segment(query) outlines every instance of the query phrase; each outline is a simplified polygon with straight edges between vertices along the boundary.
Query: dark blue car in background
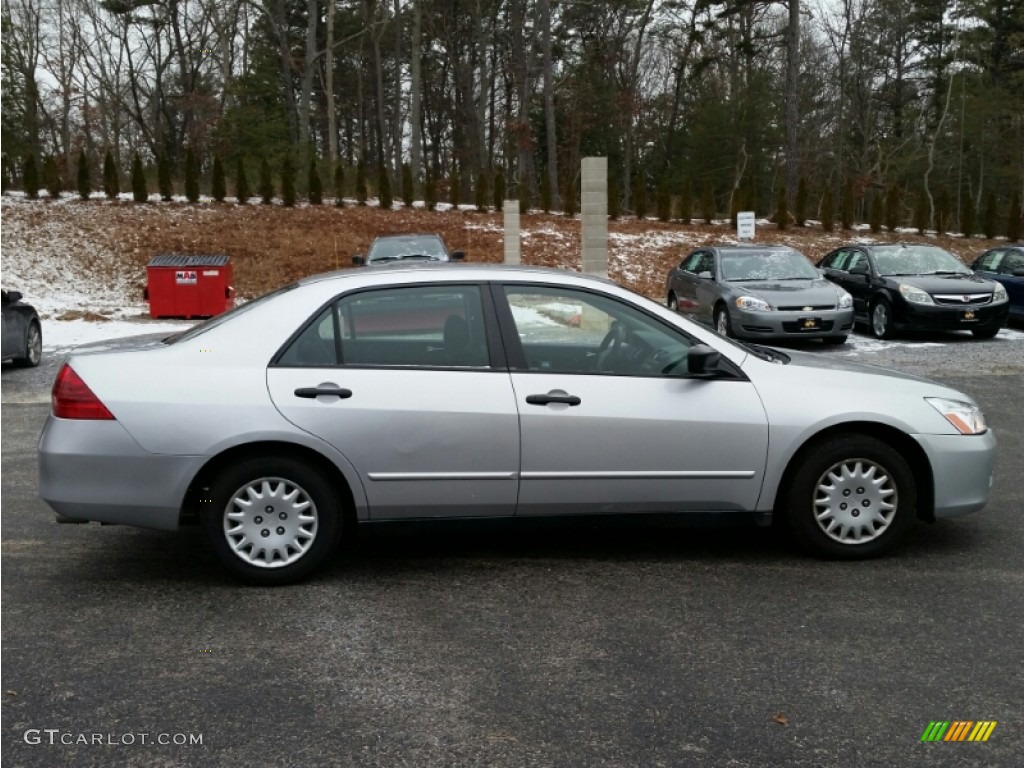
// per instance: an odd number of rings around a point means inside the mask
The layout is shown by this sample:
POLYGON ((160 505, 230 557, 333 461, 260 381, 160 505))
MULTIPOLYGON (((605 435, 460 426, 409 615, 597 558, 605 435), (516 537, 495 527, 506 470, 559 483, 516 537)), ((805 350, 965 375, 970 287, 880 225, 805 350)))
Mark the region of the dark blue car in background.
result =
POLYGON ((986 278, 1000 282, 1006 289, 1010 304, 1010 317, 1024 322, 1024 244, 1013 244, 993 248, 983 253, 971 266, 976 273, 986 278))

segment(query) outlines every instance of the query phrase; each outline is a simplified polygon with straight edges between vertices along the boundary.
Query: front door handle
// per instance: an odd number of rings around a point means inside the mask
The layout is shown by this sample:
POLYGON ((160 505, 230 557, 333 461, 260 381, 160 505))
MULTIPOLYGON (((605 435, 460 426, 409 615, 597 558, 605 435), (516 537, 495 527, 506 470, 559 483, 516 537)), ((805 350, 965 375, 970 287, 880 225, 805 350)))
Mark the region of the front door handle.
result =
POLYGON ((334 386, 326 386, 322 385, 317 387, 311 387, 297 388, 294 392, 295 396, 302 398, 313 399, 321 395, 330 396, 335 396, 341 399, 346 399, 352 397, 352 390, 341 388, 334 386))
POLYGON ((526 397, 526 403, 533 405, 544 405, 556 403, 561 404, 566 404, 570 406, 576 406, 582 403, 580 398, 576 396, 564 394, 560 395, 556 394, 535 394, 526 397))

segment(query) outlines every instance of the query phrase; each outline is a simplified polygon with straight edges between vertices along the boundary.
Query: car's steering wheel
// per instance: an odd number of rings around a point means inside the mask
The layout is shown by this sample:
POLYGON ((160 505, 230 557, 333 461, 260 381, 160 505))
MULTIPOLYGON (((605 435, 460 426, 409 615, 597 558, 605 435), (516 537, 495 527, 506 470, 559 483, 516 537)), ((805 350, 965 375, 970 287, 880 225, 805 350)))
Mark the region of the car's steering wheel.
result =
POLYGON ((624 324, 619 321, 613 321, 609 330, 598 347, 597 356, 595 367, 597 371, 603 371, 607 363, 619 350, 626 338, 628 332, 624 324))

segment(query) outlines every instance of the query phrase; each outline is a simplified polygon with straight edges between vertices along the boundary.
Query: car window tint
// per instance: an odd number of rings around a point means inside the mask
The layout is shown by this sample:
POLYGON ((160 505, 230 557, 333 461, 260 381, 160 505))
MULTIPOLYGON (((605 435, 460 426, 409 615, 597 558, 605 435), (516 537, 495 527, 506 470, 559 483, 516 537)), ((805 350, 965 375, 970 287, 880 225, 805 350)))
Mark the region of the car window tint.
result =
POLYGON ((1006 274, 1012 274, 1014 271, 1024 269, 1024 252, 1015 250, 1005 252, 1005 257, 999 269, 1000 272, 1006 274))
POLYGON ((698 274, 705 272, 711 273, 714 277, 714 254, 706 252, 701 255, 701 259, 696 270, 698 274))
POLYGON ((397 287, 357 293, 343 298, 338 302, 343 364, 360 365, 448 367, 489 367, 489 358, 480 291, 477 286, 435 285, 397 287))
POLYGON ((600 373, 653 376, 660 376, 666 365, 685 358, 690 340, 634 308, 608 298, 582 291, 540 286, 506 286, 505 291, 529 370, 541 372, 577 373, 600 373))
POLYGON ((292 342, 278 359, 278 366, 317 367, 334 366, 338 365, 333 308, 329 307, 321 312, 292 342))
POLYGON ((701 253, 697 252, 692 254, 684 261, 683 266, 684 270, 696 273, 698 264, 700 263, 702 257, 701 253))
POLYGON ((1004 252, 1000 250, 993 250, 981 256, 978 260, 976 268, 980 270, 991 271, 997 271, 999 264, 1003 261, 1004 252))
POLYGON ((868 266, 867 256, 862 252, 858 251, 850 252, 850 257, 846 267, 845 266, 846 271, 850 271, 855 268, 867 268, 868 266))

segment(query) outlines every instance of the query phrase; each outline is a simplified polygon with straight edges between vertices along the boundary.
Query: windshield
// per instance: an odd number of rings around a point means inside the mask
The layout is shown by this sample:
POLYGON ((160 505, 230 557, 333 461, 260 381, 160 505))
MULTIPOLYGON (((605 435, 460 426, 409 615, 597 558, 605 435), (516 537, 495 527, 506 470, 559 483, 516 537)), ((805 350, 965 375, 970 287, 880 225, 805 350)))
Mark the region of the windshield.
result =
POLYGON ((218 326, 224 322, 245 312, 279 295, 298 287, 298 283, 292 283, 255 299, 236 306, 226 312, 212 317, 185 331, 165 337, 162 342, 166 344, 171 344, 191 339, 218 326))
POLYGON ((819 273, 802 254, 793 250, 766 250, 760 251, 722 252, 721 265, 723 280, 731 282, 774 280, 808 280, 820 278, 819 273))
POLYGON ((432 236, 418 237, 380 238, 374 241, 368 253, 367 262, 376 262, 415 258, 438 260, 447 260, 448 256, 444 244, 438 237, 432 236))
POLYGON ((936 274, 959 274, 970 275, 971 271, 950 253, 939 247, 926 245, 894 245, 890 246, 876 246, 873 250, 878 271, 881 276, 936 274))

